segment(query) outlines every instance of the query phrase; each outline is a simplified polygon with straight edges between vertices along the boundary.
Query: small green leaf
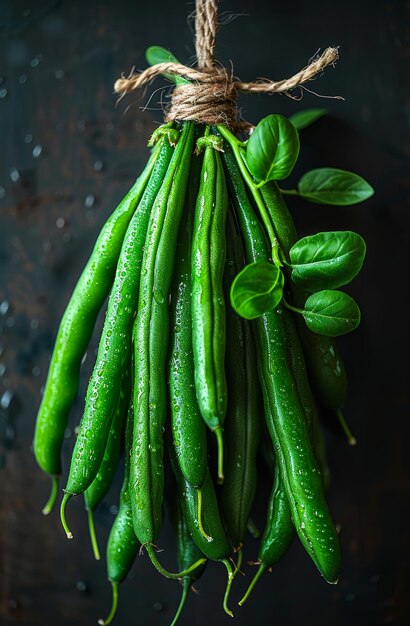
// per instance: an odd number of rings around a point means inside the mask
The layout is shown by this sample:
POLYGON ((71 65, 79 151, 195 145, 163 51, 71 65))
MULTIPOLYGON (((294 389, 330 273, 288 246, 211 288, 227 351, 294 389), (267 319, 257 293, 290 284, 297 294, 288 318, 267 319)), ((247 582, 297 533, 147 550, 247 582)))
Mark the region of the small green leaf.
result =
POLYGON ((313 108, 297 112, 288 118, 298 131, 299 131, 311 125, 315 122, 322 117, 327 114, 327 110, 323 108, 313 108))
POLYGON ((251 135, 246 146, 246 163, 252 175, 261 182, 266 182, 270 180, 282 180, 289 176, 298 158, 300 146, 297 130, 288 119, 280 115, 270 115, 260 121, 251 135))
POLYGON ((291 249, 289 253, 292 267, 292 279, 295 283, 300 284, 309 291, 317 291, 321 289, 335 289, 349 283, 359 272, 363 264, 366 252, 366 244, 360 235, 351 231, 338 231, 334 232, 323 232, 300 239, 291 249))
POLYGON ((354 330, 360 324, 360 310, 354 299, 342 291, 324 290, 311 295, 307 300, 302 313, 309 329, 315 333, 327 336, 334 337, 348 333, 354 330))
POLYGON ((273 309, 278 305, 282 298, 284 283, 284 277, 282 272, 274 264, 267 262, 255 262, 246 266, 235 278, 232 284, 230 292, 231 303, 237 314, 246 319, 254 319, 260 316, 266 312, 273 309))
POLYGON ((357 204, 371 197, 375 193, 371 185, 360 176, 351 172, 334 168, 318 168, 310 171, 303 175, 298 184, 298 191, 300 195, 313 202, 323 204, 338 205, 343 206, 357 204))
MULTIPOLYGON (((146 49, 145 56, 148 64, 151 66, 161 63, 167 63, 171 62, 180 64, 180 61, 168 50, 160 46, 151 46, 146 49)), ((185 78, 171 74, 165 73, 164 72, 163 76, 172 82, 179 84, 185 84, 189 82, 185 78)))

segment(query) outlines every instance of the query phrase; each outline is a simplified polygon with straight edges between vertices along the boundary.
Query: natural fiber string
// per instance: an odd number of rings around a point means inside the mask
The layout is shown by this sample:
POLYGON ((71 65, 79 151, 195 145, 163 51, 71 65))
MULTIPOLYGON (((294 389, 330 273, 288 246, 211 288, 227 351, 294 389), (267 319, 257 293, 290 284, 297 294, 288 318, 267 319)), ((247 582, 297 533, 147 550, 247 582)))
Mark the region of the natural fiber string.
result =
POLYGON ((248 93, 264 93, 268 94, 279 93, 292 97, 290 92, 315 78, 327 67, 335 64, 339 57, 337 48, 328 48, 305 67, 290 78, 278 81, 262 79, 247 83, 234 80, 227 70, 216 65, 214 53, 218 22, 217 0, 196 0, 195 40, 198 65, 197 69, 177 63, 160 63, 148 68, 143 72, 118 79, 113 88, 122 97, 128 93, 143 86, 159 75, 166 74, 184 77, 189 80, 189 84, 179 85, 173 89, 171 103, 166 115, 166 120, 192 120, 207 124, 224 124, 235 130, 242 130, 250 125, 238 120, 239 115, 236 104, 237 100, 237 92, 248 93))
POLYGON ((195 31, 196 37, 195 42, 198 67, 209 69, 215 67, 215 57, 214 53, 216 37, 218 26, 218 17, 217 0, 196 0, 195 31))

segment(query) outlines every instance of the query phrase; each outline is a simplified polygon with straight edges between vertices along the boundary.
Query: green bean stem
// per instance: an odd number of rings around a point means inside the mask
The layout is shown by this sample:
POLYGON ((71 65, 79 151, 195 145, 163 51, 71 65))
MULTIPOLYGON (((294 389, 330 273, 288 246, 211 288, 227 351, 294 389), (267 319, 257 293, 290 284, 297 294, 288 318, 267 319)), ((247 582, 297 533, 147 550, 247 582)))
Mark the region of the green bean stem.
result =
POLYGON ((148 544, 144 546, 149 556, 151 561, 158 572, 162 574, 164 577, 172 579, 180 579, 188 575, 206 562, 206 558, 199 558, 197 561, 178 573, 172 573, 168 571, 159 563, 155 553, 155 549, 152 544, 148 544))
MULTIPOLYGON (((169 514, 174 531, 176 535, 178 564, 179 569, 184 570, 204 555, 193 540, 189 531, 188 526, 179 501, 175 479, 172 473, 172 468, 168 466, 169 470, 168 474, 167 489, 167 502, 169 514)), ((189 591, 193 583, 201 577, 204 571, 206 563, 197 568, 187 576, 185 576, 182 582, 183 588, 180 602, 172 624, 176 624, 181 614, 186 602, 189 591)), ((167 443, 172 446, 171 438, 168 433, 167 443)))
POLYGON ((99 619, 97 623, 101 626, 107 626, 111 623, 115 616, 118 606, 118 583, 112 581, 111 585, 112 589, 112 603, 109 615, 104 619, 99 619))
POLYGON ((339 409, 338 409, 335 411, 341 427, 343 431, 346 436, 349 445, 354 446, 358 443, 356 438, 352 433, 347 423, 341 410, 339 409))
POLYGON ((42 510, 43 515, 48 515, 52 510, 55 504, 58 494, 58 489, 59 481, 57 476, 51 476, 52 484, 51 492, 48 500, 42 510))
POLYGON ((112 605, 110 613, 106 620, 100 623, 107 624, 111 622, 115 614, 118 603, 118 586, 126 577, 129 572, 138 552, 140 545, 134 531, 132 520, 129 479, 130 465, 130 458, 132 443, 133 419, 133 407, 131 402, 129 407, 126 421, 125 436, 125 458, 124 477, 120 493, 119 508, 111 528, 107 544, 106 556, 107 572, 108 578, 112 586, 112 605))
POLYGON ((73 535, 70 529, 66 520, 66 516, 65 512, 67 503, 72 496, 71 494, 67 493, 65 493, 62 500, 60 508, 60 517, 62 525, 68 539, 72 539, 73 535))
POLYGON ((87 513, 89 532, 92 547, 95 559, 99 561, 101 557, 98 542, 95 526, 95 522, 93 513, 93 509, 88 509, 87 513))
POLYGON ((229 608, 228 603, 232 585, 235 575, 232 569, 230 562, 226 559, 222 559, 222 562, 225 566, 228 574, 227 583, 224 595, 223 602, 223 608, 226 614, 230 616, 230 617, 234 617, 232 612, 229 608))
POLYGON ((182 583, 183 587, 179 605, 178 606, 177 610, 170 626, 175 626, 179 619, 185 606, 192 584, 189 577, 185 577, 182 583))

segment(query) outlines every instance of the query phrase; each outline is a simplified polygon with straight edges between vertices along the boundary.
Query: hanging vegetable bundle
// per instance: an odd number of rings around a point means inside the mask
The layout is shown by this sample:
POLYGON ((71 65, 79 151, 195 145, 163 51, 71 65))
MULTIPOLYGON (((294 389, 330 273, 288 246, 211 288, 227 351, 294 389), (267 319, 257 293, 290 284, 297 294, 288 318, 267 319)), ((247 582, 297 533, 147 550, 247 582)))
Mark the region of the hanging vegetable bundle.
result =
POLYGON ((360 272, 366 251, 364 240, 355 232, 324 232, 299 239, 283 196, 296 195, 318 203, 343 205, 359 203, 373 195, 372 187, 358 175, 333 168, 315 169, 303 175, 296 190, 281 189, 277 184, 289 176, 299 156, 299 131, 319 117, 323 111, 300 112, 291 119, 271 114, 253 127, 237 119, 236 91, 287 92, 310 79, 337 58, 337 50, 330 49, 291 79, 277 82, 238 83, 216 65, 213 57, 217 19, 215 1, 198 0, 196 23, 198 70, 181 65, 168 51, 154 46, 147 51, 149 70, 116 82, 116 90, 123 95, 161 73, 176 83, 165 123, 150 138, 151 155, 141 176, 105 224, 61 321, 36 428, 34 448, 39 466, 53 478, 52 494, 43 512, 49 513, 57 496, 61 449, 68 416, 78 388, 79 369, 99 311, 109 294, 107 312, 61 507, 61 518, 68 537, 72 536, 66 520, 65 506, 72 495, 84 494, 95 557, 100 558, 92 512, 108 491, 120 456, 121 442, 125 439, 125 469, 118 510, 107 545, 108 576, 113 586, 113 607, 104 625, 113 619, 118 599, 118 584, 125 578, 140 548, 146 550, 155 567, 166 576, 183 580, 183 594, 175 624, 193 582, 202 574, 206 560, 222 561, 229 576, 223 604, 227 614, 230 587, 241 562, 257 481, 257 460, 261 454, 271 470, 272 489, 258 557, 259 567, 240 605, 264 572, 285 554, 296 534, 321 574, 329 583, 337 583, 340 560, 339 539, 324 496, 329 474, 318 415, 318 404, 335 411, 351 443, 355 442, 340 412, 346 397, 346 374, 333 338, 356 329, 361 313, 355 301, 341 289, 360 272), (180 572, 168 573, 158 561, 155 548, 163 524, 163 501, 176 530, 180 572), (215 457, 209 431, 215 434, 215 457))

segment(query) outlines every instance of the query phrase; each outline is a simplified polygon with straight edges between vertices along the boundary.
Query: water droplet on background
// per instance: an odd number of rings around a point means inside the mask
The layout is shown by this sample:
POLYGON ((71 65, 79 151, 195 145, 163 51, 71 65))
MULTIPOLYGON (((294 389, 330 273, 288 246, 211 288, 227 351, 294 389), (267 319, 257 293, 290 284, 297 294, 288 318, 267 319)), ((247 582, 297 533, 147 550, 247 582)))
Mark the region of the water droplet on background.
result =
POLYGON ((98 172, 102 170, 104 166, 103 162, 100 160, 96 160, 93 165, 93 167, 94 171, 98 172))
POLYGON ((17 183, 20 179, 20 174, 18 170, 15 167, 10 170, 9 174, 12 181, 12 182, 17 183))
POLYGON ((43 147, 39 144, 37 144, 33 149, 32 154, 34 158, 39 158, 43 153, 43 147))
POLYGON ((85 205, 87 208, 91 208, 94 205, 95 201, 95 196, 92 194, 88 194, 85 199, 85 205))
POLYGON ((30 64, 32 68, 38 67, 38 66, 41 62, 43 60, 43 56, 41 54, 37 54, 30 62, 30 64))
POLYGON ((3 394, 0 399, 0 407, 4 410, 8 410, 14 398, 14 396, 13 392, 9 389, 7 389, 3 394))
POLYGON ((5 299, 0 304, 0 315, 6 316, 10 309, 10 305, 9 301, 5 299))

